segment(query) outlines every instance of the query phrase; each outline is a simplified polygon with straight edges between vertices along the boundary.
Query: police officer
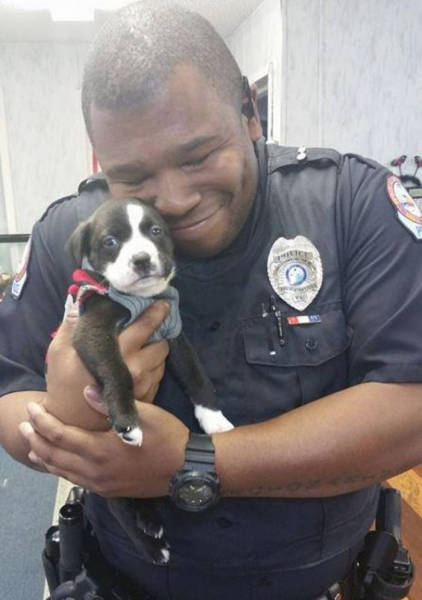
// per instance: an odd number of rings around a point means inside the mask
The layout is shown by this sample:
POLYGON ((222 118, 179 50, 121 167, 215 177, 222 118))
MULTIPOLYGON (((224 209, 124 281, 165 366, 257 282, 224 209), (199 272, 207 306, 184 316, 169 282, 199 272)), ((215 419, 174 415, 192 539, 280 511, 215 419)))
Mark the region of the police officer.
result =
POLYGON ((1 325, 0 429, 2 445, 19 461, 64 477, 92 491, 86 496, 86 510, 106 559, 153 598, 181 600, 252 599, 311 599, 325 593, 333 583, 346 580, 376 512, 378 482, 422 461, 421 310, 422 297, 421 216, 408 211, 399 181, 381 166, 360 156, 339 154, 333 150, 284 148, 263 143, 255 100, 223 42, 201 17, 185 10, 139 3, 120 10, 100 34, 86 67, 83 86, 83 106, 87 128, 105 176, 84 182, 78 194, 54 203, 34 227, 29 261, 0 307, 1 325), (230 432, 201 437, 189 401, 164 367, 168 343, 145 344, 166 314, 167 307, 159 301, 120 335, 121 350, 134 379, 144 431, 143 447, 126 446, 108 428, 97 388, 70 345, 75 316, 71 308, 50 345, 50 334, 60 325, 68 285, 75 265, 62 247, 73 229, 106 197, 108 187, 115 197, 134 196, 156 206, 171 227, 178 254, 177 286, 185 331, 197 348, 221 400, 224 413, 237 427, 230 432), (104 497, 155 497, 171 548, 170 563, 156 566, 143 560, 108 511, 104 497), (48 390, 42 373, 48 347, 48 390))

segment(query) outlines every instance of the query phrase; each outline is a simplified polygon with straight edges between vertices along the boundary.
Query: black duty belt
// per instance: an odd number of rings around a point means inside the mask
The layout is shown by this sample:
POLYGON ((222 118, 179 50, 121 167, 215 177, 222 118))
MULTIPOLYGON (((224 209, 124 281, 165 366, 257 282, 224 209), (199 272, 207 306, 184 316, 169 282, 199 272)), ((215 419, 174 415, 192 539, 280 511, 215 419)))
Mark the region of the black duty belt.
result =
MULTIPOLYGON (((59 526, 53 526, 47 531, 43 559, 44 568, 51 595, 48 600, 158 600, 141 590, 132 590, 127 587, 125 580, 108 565, 102 555, 91 529, 86 527, 83 516, 83 505, 79 488, 73 488, 66 504, 60 509, 59 526)), ((363 551, 359 556, 350 576, 344 581, 334 583, 323 594, 309 600, 399 600, 407 596, 414 579, 414 567, 407 550, 401 543, 401 501, 399 491, 385 487, 381 492, 377 515, 376 530, 368 533, 363 551)))

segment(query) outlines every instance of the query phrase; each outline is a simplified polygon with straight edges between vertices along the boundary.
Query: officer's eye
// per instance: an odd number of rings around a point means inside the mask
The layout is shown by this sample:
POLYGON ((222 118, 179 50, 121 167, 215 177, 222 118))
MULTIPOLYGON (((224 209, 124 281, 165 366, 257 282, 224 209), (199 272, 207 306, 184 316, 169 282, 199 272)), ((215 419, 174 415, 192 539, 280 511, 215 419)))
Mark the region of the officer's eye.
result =
POLYGON ((196 168, 202 166, 203 164, 210 155, 212 153, 209 153, 204 156, 200 158, 193 160, 185 162, 183 166, 185 167, 192 168, 196 168))
POLYGON ((162 228, 156 225, 155 225, 151 227, 151 235, 153 236, 157 236, 161 235, 162 231, 162 228))
POLYGON ((119 244, 118 239, 111 235, 109 235, 105 237, 102 242, 103 246, 107 248, 112 248, 116 247, 119 244))

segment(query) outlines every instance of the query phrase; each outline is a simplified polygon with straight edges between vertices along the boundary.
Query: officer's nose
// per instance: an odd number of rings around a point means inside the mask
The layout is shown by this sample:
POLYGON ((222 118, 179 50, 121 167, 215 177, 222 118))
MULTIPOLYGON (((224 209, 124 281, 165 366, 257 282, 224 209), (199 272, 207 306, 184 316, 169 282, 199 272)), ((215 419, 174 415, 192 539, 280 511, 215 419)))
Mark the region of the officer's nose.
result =
POLYGON ((159 179, 157 193, 155 201, 155 206, 160 213, 165 217, 181 217, 193 208, 200 203, 201 198, 200 193, 192 188, 191 182, 188 174, 185 173, 180 169, 170 169, 164 172, 159 179))
POLYGON ((150 266, 151 262, 151 258, 149 254, 145 252, 140 252, 132 257, 131 262, 135 270, 138 272, 146 271, 150 266))

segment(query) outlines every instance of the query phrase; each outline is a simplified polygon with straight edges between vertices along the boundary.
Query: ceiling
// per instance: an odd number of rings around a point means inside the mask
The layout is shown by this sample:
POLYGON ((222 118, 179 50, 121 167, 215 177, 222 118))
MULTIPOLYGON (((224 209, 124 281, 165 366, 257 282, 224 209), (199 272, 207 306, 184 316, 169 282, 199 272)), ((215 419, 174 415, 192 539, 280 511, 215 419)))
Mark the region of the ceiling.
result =
MULTIPOLYGON (((0 42, 37 42, 52 41, 65 42, 90 41, 98 28, 110 13, 110 9, 114 9, 130 3, 128 0, 90 0, 95 7, 95 20, 90 22, 53 22, 49 9, 27 10, 13 8, 13 0, 0 0, 0 42)), ((262 0, 178 0, 178 4, 197 11, 210 21, 221 35, 225 37, 231 34, 241 22, 245 19, 261 4, 262 0)), ((67 2, 71 0, 46 0, 45 5, 50 4, 54 1, 58 4, 62 2, 67 2)))

